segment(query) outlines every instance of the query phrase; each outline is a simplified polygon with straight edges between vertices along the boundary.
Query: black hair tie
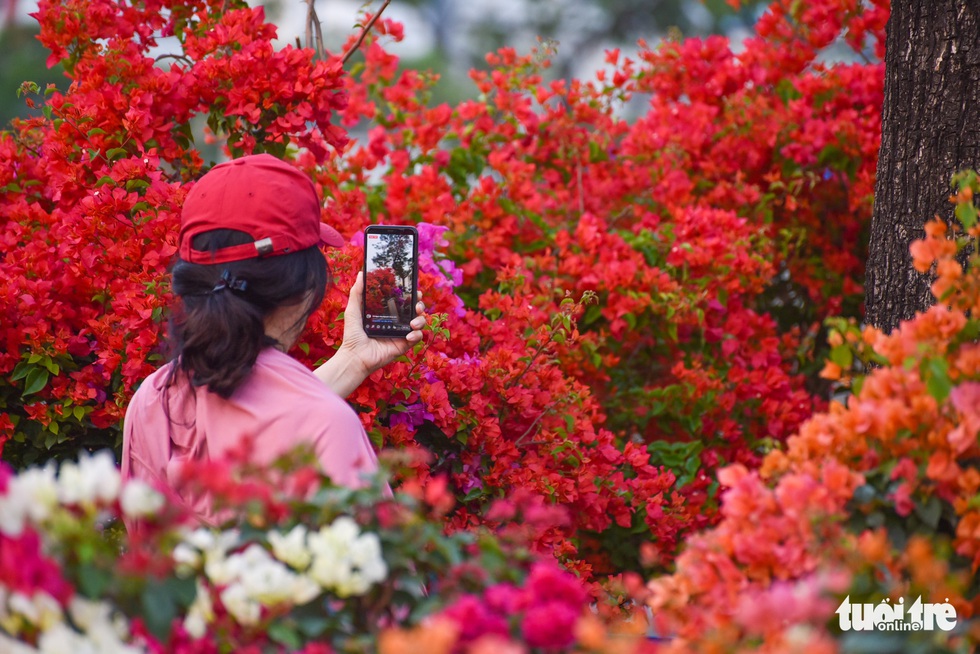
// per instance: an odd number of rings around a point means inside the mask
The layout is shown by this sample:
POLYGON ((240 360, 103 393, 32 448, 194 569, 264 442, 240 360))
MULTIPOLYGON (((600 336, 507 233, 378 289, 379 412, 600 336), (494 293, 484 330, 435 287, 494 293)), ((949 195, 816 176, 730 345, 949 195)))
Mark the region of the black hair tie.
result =
POLYGON ((214 287, 211 292, 214 294, 227 289, 241 293, 247 290, 247 281, 233 276, 228 269, 224 269, 221 274, 219 281, 214 287))

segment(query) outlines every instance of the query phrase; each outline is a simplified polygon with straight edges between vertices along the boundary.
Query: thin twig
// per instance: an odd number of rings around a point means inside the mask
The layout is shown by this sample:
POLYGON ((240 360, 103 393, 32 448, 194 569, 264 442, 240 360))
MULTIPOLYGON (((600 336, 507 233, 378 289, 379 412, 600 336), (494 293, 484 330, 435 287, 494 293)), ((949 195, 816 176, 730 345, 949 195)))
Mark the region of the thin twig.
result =
POLYGON ((164 54, 157 56, 154 60, 154 62, 158 62, 164 59, 168 58, 172 58, 180 61, 188 65, 193 66, 193 62, 190 58, 185 55, 181 54, 164 54))
POLYGON ((377 20, 390 3, 392 0, 385 0, 379 10, 369 21, 362 30, 358 38, 351 48, 344 54, 341 62, 343 66, 359 48, 369 32, 377 20))
POLYGON ((314 7, 314 0, 306 0, 308 7, 305 30, 305 44, 307 48, 313 48, 312 26, 314 7))
POLYGON ((549 338, 538 346, 527 363, 525 367, 515 379, 508 384, 511 386, 516 386, 531 367, 534 362, 541 353, 552 341, 554 333, 553 331, 549 334, 549 338))
POLYGON ((306 0, 308 7, 306 26, 306 46, 314 50, 316 58, 325 59, 326 55, 326 50, 323 41, 322 28, 317 14, 315 8, 315 0, 306 0))
POLYGON ((315 31, 315 52, 320 59, 326 59, 326 51, 323 40, 322 26, 315 9, 314 0, 310 0, 310 7, 312 15, 313 24, 315 31))
POLYGON ((514 441, 514 446, 520 446, 525 438, 530 434, 545 415, 551 412, 557 404, 557 400, 555 400, 542 410, 541 412, 534 420, 524 433, 514 441))

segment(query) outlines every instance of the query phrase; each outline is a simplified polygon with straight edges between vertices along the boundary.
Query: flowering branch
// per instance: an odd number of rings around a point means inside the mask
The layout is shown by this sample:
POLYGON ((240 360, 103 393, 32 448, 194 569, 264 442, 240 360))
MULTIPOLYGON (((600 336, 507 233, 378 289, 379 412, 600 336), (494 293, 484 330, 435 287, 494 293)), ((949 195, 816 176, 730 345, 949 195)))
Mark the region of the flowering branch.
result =
POLYGON ((359 48, 375 23, 390 3, 391 0, 385 0, 377 13, 370 19, 361 32, 353 46, 345 53, 342 59, 342 64, 346 64, 349 59, 359 48))

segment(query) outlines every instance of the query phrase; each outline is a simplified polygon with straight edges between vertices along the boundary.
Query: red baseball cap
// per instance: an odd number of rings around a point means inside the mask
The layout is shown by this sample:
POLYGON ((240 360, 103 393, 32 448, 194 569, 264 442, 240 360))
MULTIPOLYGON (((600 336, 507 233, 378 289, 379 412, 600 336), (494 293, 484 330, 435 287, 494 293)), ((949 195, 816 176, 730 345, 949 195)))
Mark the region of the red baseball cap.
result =
POLYGON ((269 154, 256 154, 218 164, 197 181, 187 196, 182 209, 178 252, 182 260, 197 264, 215 264, 290 253, 319 245, 342 247, 346 241, 335 229, 321 222, 321 206, 311 179, 293 166, 269 154), (249 233, 254 242, 219 249, 213 253, 192 249, 192 240, 198 235, 215 229, 232 229, 249 233))

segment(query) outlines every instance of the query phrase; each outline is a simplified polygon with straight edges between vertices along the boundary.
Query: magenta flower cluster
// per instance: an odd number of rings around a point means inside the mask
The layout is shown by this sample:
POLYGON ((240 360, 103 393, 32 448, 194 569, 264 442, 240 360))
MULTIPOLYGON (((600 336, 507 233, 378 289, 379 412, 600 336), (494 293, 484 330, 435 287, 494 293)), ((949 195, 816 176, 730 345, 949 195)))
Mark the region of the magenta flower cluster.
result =
POLYGON ((487 589, 482 596, 465 595, 440 615, 456 623, 460 631, 458 644, 463 647, 484 636, 491 635, 522 640, 531 648, 558 649, 571 646, 575 640, 575 625, 589 601, 589 596, 576 576, 549 562, 541 562, 534 565, 523 587, 518 587, 508 583, 497 584, 487 589))

